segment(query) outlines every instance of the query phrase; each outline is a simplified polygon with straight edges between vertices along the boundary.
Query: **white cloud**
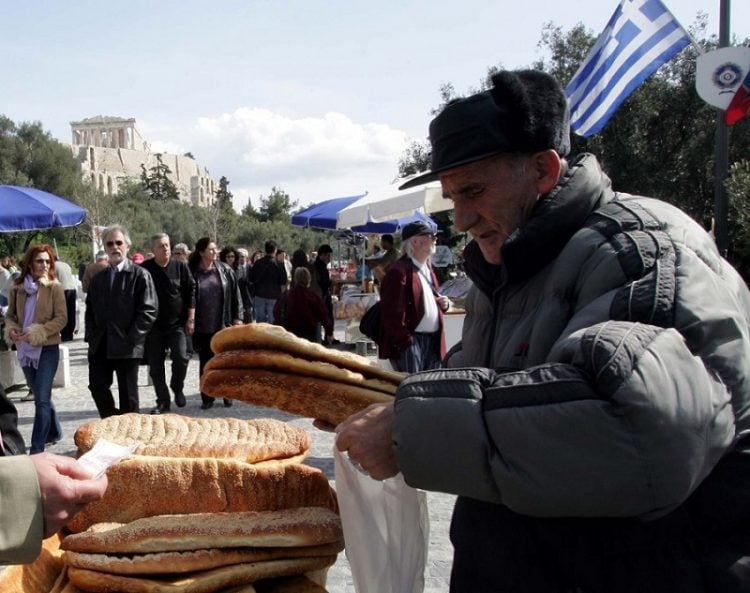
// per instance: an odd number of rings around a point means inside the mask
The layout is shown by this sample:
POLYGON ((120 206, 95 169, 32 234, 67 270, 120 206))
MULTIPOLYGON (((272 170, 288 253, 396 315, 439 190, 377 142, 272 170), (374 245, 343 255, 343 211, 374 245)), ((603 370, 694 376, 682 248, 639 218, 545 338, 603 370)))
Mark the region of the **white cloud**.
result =
POLYGON ((182 153, 190 151, 202 165, 206 166, 213 177, 227 176, 237 209, 243 208, 250 196, 257 207, 260 195, 267 196, 274 186, 286 192, 301 205, 339 196, 358 194, 392 181, 397 172, 398 160, 410 140, 406 133, 383 124, 354 122, 344 114, 331 112, 319 117, 292 118, 267 109, 253 108, 239 108, 233 112, 211 117, 201 117, 191 124, 180 127, 151 129, 147 131, 152 148, 182 153))

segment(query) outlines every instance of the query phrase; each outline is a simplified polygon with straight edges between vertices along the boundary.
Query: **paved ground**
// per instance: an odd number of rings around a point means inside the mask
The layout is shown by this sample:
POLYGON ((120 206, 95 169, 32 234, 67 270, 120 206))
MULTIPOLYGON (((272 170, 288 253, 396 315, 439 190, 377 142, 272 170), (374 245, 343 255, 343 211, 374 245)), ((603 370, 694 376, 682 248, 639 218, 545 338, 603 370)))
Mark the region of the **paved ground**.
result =
MULTIPOLYGON (((206 411, 200 410, 200 398, 198 390, 197 358, 190 363, 185 391, 188 405, 180 410, 173 406, 172 410, 189 416, 202 417, 232 416, 240 418, 271 417, 285 420, 306 428, 313 436, 313 447, 306 463, 324 470, 333 486, 332 435, 315 429, 310 421, 285 414, 274 409, 262 408, 237 402, 230 408, 225 408, 219 399, 213 409, 206 411)), ((77 426, 98 416, 87 387, 88 383, 86 352, 86 344, 78 338, 65 344, 69 349, 70 387, 53 389, 53 399, 63 426, 64 439, 46 450, 60 454, 74 454, 73 434, 77 426)), ((429 593, 446 592, 448 588, 452 551, 448 538, 448 528, 454 497, 442 494, 429 494, 430 536, 425 591, 429 593)), ((328 574, 328 590, 332 593, 354 593, 350 567, 343 553, 328 574)), ((26 394, 26 389, 17 389, 8 393, 19 410, 19 425, 28 445, 30 441, 34 410, 33 402, 18 401, 26 394)), ((147 413, 154 404, 155 396, 153 388, 148 385, 146 367, 140 367, 140 393, 141 411, 147 413)))

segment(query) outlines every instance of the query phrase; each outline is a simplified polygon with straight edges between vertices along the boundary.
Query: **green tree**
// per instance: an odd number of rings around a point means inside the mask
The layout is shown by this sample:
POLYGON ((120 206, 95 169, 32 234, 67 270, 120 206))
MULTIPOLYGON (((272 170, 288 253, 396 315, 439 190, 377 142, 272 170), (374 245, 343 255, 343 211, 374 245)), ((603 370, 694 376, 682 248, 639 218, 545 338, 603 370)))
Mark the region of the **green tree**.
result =
POLYGON ((292 201, 289 195, 281 189, 273 186, 271 192, 268 197, 261 196, 258 220, 262 222, 275 221, 285 221, 288 223, 292 212, 298 205, 298 201, 292 201))
POLYGON ((225 176, 221 176, 219 183, 219 188, 216 192, 216 200, 222 208, 228 206, 233 208, 232 202, 233 194, 229 191, 228 187, 230 182, 225 176))
POLYGON ((161 153, 156 153, 157 164, 147 170, 145 164, 141 163, 141 183, 152 199, 160 201, 179 201, 179 194, 175 185, 169 177, 172 172, 168 166, 163 162, 161 153))

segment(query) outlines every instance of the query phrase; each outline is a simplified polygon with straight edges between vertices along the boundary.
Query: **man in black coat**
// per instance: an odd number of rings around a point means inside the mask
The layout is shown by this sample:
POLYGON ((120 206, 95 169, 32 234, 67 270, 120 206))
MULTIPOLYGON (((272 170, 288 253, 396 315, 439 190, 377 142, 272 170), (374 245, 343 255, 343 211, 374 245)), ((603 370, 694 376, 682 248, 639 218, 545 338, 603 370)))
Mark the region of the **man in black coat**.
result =
POLYGON ((89 388, 101 418, 119 414, 139 411, 138 378, 138 366, 144 355, 144 342, 156 319, 158 311, 158 302, 153 280, 147 271, 131 262, 127 257, 131 242, 128 231, 119 225, 106 228, 102 236, 109 263, 108 268, 92 278, 86 301, 85 340, 88 344, 89 378, 89 388), (117 376, 120 408, 115 407, 111 388, 114 372, 117 376))
POLYGON ((151 245, 154 257, 145 261, 142 265, 152 276, 159 303, 158 317, 146 340, 146 352, 150 374, 156 394, 156 406, 151 411, 152 415, 170 411, 170 395, 166 380, 165 366, 166 350, 169 349, 172 366, 170 384, 177 407, 184 407, 186 403, 183 391, 189 360, 187 345, 187 337, 192 336, 195 329, 195 313, 196 283, 186 263, 171 257, 170 237, 163 232, 153 236, 151 245))

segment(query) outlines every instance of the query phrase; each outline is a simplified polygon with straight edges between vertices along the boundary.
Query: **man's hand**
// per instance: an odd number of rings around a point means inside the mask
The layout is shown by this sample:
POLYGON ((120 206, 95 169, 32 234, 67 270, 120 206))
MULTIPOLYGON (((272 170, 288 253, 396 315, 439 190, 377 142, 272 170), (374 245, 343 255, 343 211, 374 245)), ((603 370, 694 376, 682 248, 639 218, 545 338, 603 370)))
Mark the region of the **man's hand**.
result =
POLYGON ((441 295, 436 297, 436 302, 439 308, 444 312, 448 311, 451 305, 450 299, 447 296, 441 295))
POLYGON ((336 427, 337 436, 335 445, 338 449, 348 453, 349 457, 374 479, 381 480, 395 476, 399 471, 395 458, 395 453, 392 441, 393 418, 394 408, 393 404, 372 404, 362 411, 354 414, 336 427))
POLYGON ((89 475, 73 458, 46 453, 41 453, 29 456, 36 470, 41 493, 44 521, 44 538, 48 537, 59 531, 86 504, 92 501, 100 499, 104 494, 108 485, 106 474, 93 481, 89 475))

